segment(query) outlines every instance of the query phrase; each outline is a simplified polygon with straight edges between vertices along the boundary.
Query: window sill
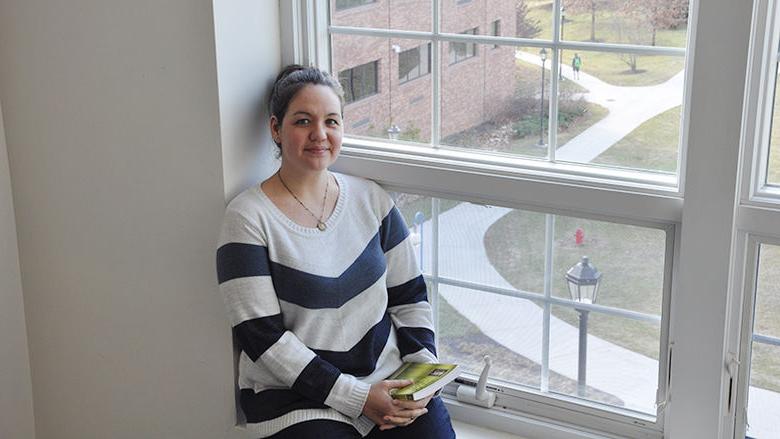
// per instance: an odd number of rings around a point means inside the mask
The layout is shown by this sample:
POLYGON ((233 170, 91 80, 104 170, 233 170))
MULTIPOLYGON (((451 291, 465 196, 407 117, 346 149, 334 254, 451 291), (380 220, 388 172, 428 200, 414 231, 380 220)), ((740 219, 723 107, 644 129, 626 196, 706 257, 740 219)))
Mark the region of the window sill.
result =
POLYGON ((453 427, 459 439, 524 439, 523 437, 507 433, 481 427, 471 424, 455 420, 452 421, 453 427))

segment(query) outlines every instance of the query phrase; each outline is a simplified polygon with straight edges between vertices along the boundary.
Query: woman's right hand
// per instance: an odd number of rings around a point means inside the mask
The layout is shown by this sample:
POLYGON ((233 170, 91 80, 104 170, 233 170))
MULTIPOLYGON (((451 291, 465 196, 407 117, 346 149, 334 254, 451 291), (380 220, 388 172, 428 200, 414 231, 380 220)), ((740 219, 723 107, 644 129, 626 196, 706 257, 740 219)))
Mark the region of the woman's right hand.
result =
POLYGON ((428 412, 424 406, 420 408, 410 409, 405 408, 393 403, 393 399, 390 395, 390 390, 394 388, 400 388, 412 384, 412 380, 385 380, 371 385, 367 399, 363 409, 364 414, 383 430, 393 428, 397 426, 405 426, 410 424, 416 418, 428 412))

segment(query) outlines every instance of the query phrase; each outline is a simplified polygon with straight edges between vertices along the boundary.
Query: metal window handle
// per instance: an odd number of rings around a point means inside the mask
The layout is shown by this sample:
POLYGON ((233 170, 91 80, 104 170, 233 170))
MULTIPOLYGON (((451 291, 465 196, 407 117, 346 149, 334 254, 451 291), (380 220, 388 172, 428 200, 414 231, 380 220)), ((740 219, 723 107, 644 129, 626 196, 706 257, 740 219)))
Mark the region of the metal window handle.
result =
POLYGON ((456 394, 458 401, 488 408, 492 407, 495 403, 496 394, 487 390, 487 381, 489 372, 491 365, 491 360, 489 356, 485 356, 483 360, 485 364, 478 380, 476 387, 462 384, 458 387, 456 394))

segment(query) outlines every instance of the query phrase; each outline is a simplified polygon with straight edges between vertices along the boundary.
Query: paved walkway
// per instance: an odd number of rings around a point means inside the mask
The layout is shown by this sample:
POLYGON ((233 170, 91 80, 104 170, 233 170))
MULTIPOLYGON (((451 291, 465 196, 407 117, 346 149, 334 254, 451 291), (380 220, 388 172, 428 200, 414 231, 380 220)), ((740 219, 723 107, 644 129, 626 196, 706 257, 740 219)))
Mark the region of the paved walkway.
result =
MULTIPOLYGON (((593 76, 581 71, 578 79, 574 79, 571 66, 563 65, 561 70, 565 78, 578 84, 589 91, 582 95, 588 101, 609 109, 609 115, 585 130, 557 149, 555 155, 557 160, 584 163, 590 162, 646 121, 682 103, 684 69, 670 79, 659 85, 639 87, 625 87, 610 85, 593 76)), ((539 56, 520 51, 516 51, 516 58, 528 63, 540 66, 539 56)))

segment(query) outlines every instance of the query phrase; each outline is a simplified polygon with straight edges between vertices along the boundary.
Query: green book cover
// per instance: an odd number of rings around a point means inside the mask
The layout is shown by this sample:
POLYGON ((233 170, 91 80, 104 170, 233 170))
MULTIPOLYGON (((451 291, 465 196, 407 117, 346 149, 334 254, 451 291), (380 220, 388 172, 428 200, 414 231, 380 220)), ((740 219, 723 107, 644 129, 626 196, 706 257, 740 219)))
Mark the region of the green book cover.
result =
POLYGON ((401 380, 408 379, 413 381, 413 384, 402 388, 393 389, 389 392, 394 399, 415 400, 420 400, 434 393, 459 376, 460 369, 458 365, 452 364, 409 363, 405 363, 387 379, 392 380, 401 380))

